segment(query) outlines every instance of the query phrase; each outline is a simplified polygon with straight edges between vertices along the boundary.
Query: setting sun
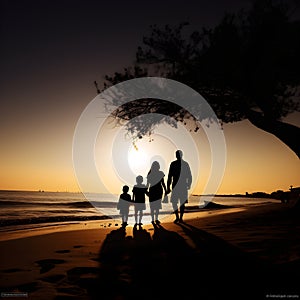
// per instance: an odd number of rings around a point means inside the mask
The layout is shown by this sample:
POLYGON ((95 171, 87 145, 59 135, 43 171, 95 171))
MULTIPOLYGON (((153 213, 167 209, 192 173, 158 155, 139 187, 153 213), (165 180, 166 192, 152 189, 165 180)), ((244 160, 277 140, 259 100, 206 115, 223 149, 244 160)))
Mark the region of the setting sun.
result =
POLYGON ((128 155, 128 162, 129 166, 134 173, 137 174, 146 174, 149 168, 149 165, 150 157, 148 153, 145 149, 145 147, 139 147, 135 144, 134 144, 129 148, 128 155))

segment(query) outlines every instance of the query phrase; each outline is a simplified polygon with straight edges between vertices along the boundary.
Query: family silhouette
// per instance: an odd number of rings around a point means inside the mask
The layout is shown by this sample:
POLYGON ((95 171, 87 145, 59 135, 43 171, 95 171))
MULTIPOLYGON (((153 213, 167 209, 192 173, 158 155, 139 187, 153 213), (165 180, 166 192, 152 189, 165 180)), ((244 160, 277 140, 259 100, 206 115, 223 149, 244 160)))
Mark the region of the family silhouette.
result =
POLYGON ((151 220, 152 225, 160 224, 159 215, 160 211, 162 208, 162 199, 171 193, 171 197, 170 201, 175 215, 174 223, 182 223, 185 210, 185 204, 188 203, 188 190, 190 189, 192 182, 192 176, 190 166, 183 158, 183 154, 182 150, 178 150, 175 152, 176 160, 172 161, 169 167, 167 181, 167 185, 165 182, 165 173, 160 169, 160 165, 158 161, 153 161, 146 177, 146 184, 143 183, 144 179, 142 175, 138 175, 136 178, 136 183, 132 189, 132 198, 129 192, 129 185, 124 185, 117 204, 122 220, 122 226, 125 227, 128 225, 129 209, 131 205, 134 206, 135 226, 139 225, 143 225, 142 220, 146 206, 146 195, 149 199, 149 203, 151 220))

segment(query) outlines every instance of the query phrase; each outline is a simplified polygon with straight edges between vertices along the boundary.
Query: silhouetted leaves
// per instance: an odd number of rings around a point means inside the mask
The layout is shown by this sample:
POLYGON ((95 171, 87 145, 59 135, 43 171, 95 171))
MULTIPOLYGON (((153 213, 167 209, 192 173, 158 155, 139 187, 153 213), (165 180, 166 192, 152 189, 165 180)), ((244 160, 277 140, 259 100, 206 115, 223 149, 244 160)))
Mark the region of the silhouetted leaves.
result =
MULTIPOLYGON (((148 76, 156 76, 174 79, 187 85, 199 92, 209 103, 220 120, 225 123, 247 119, 256 126, 275 135, 285 143, 299 156, 300 152, 300 146, 297 138, 300 132, 298 127, 281 122, 281 118, 295 111, 300 111, 299 89, 300 49, 300 21, 292 18, 296 8, 287 6, 287 1, 264 0, 253 2, 250 10, 231 14, 226 14, 218 25, 213 28, 207 28, 191 31, 188 23, 184 22, 174 26, 167 25, 160 27, 156 25, 152 25, 150 35, 143 38, 143 46, 138 47, 134 67, 124 69, 123 73, 115 73, 112 77, 106 76, 104 88, 129 79, 148 76)), ((153 102, 149 99, 148 105, 178 121, 183 121, 186 116, 180 106, 169 105, 166 112, 164 101, 153 102)), ((127 105, 119 108, 115 116, 127 120, 145 113, 145 99, 140 104, 134 103, 134 109, 127 105)), ((153 128, 141 127, 137 124, 131 128, 142 136, 153 128)), ((161 118, 160 122, 165 122, 169 118, 161 118)))

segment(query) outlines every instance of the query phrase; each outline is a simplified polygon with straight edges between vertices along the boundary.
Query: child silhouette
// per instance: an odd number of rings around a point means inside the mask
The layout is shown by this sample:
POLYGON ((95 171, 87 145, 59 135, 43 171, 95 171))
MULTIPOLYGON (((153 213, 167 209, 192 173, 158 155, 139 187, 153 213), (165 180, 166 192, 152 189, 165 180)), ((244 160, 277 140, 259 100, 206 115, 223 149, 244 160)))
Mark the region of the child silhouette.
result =
POLYGON ((136 177, 136 186, 135 184, 132 190, 132 200, 134 203, 135 215, 135 219, 136 225, 143 225, 142 222, 143 212, 146 208, 145 201, 145 195, 148 195, 147 188, 145 184, 143 184, 143 177, 140 175, 136 177))
POLYGON ((128 225, 129 208, 132 202, 130 193, 128 195, 129 187, 126 185, 124 185, 122 189, 123 193, 121 194, 120 195, 119 200, 117 205, 117 209, 119 209, 122 220, 122 226, 125 227, 128 225))

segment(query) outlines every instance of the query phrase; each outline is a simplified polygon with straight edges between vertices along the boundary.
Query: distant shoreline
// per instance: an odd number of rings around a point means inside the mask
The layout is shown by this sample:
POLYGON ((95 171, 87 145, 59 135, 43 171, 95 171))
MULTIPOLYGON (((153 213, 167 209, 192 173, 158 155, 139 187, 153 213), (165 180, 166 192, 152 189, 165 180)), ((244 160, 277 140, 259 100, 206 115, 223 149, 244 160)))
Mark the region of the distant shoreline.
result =
POLYGON ((269 198, 273 199, 275 198, 268 194, 267 193, 264 197, 250 194, 247 195, 243 194, 211 194, 202 194, 204 195, 198 194, 192 194, 192 196, 201 197, 233 197, 242 198, 269 198))
MULTIPOLYGON (((293 187, 291 186, 289 191, 278 190, 271 193, 261 192, 256 192, 250 193, 246 192, 243 194, 238 193, 234 194, 192 194, 189 196, 198 197, 220 197, 243 198, 247 199, 260 198, 271 199, 278 200, 282 202, 287 202, 294 199, 299 199, 300 195, 300 187, 293 187)), ((65 194, 82 194, 83 196, 92 195, 102 195, 113 196, 118 197, 118 194, 105 193, 95 192, 87 192, 85 193, 77 191, 78 192, 61 191, 57 191, 35 190, 5 190, 1 189, 0 193, 40 193, 44 194, 50 193, 50 194, 54 193, 65 194)))
MULTIPOLYGON (((248 198, 259 197, 256 195, 268 195, 272 199, 271 194, 269 194, 265 192, 254 192, 256 193, 234 194, 191 194, 191 196, 195 196, 218 197, 250 197, 248 198)), ((34 190, 10 190, 0 189, 0 192, 18 192, 37 193, 61 193, 80 194, 84 194, 83 192, 77 191, 62 191, 34 190)), ((117 193, 113 194, 111 193, 91 192, 86 192, 86 194, 106 194, 117 195, 117 193)), ((284 192, 288 192, 290 191, 286 191, 284 192)))

